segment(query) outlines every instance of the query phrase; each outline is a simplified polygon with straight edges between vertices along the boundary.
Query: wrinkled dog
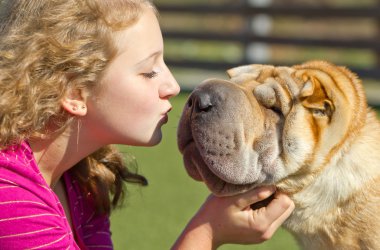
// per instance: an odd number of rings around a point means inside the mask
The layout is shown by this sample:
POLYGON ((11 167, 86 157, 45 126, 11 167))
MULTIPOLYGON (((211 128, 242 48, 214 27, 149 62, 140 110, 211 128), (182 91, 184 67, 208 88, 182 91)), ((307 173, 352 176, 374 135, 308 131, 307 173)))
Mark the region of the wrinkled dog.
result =
POLYGON ((262 185, 275 184, 280 191, 289 195, 297 205, 294 212, 284 225, 296 238, 304 249, 380 249, 380 126, 375 113, 368 108, 360 80, 351 72, 345 68, 321 61, 314 61, 291 67, 276 67, 269 65, 250 65, 238 67, 227 71, 231 80, 211 79, 207 80, 194 89, 183 111, 178 130, 178 143, 187 172, 192 178, 204 182, 213 193, 219 196, 234 195, 262 185))

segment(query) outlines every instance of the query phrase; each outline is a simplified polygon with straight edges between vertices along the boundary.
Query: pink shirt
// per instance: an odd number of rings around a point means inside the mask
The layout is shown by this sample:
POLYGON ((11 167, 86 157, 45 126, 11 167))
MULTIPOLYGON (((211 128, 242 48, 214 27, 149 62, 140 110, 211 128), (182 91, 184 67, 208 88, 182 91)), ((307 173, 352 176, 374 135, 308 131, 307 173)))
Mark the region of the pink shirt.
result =
POLYGON ((24 142, 18 146, 13 146, 0 152, 0 249, 5 250, 12 249, 113 249, 111 239, 109 219, 107 215, 97 215, 90 201, 82 196, 76 181, 72 179, 68 173, 63 174, 66 187, 74 231, 73 233, 65 216, 64 210, 58 198, 43 178, 34 158, 28 143, 24 142))

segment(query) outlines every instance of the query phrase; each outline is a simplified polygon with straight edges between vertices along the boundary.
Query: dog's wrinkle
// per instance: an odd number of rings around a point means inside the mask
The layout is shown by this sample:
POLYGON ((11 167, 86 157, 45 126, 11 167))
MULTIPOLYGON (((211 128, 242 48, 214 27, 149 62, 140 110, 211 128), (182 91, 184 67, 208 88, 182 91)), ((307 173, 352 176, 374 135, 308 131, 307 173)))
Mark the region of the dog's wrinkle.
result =
POLYGON ((192 106, 193 105, 195 105, 193 101, 191 99, 191 101, 189 99, 188 103, 188 109, 189 109, 191 110, 187 112, 189 112, 188 119, 189 120, 188 123, 192 124, 191 123, 193 119, 193 114, 194 110, 192 106), (191 103, 190 105, 189 102, 191 102, 191 103))
POLYGON ((188 135, 181 135, 181 136, 177 138, 178 142, 177 145, 178 143, 178 147, 180 151, 180 152, 184 152, 189 146, 193 142, 193 138, 191 134, 186 134, 188 135))
MULTIPOLYGON (((186 132, 182 132, 181 135, 178 135, 178 144, 180 151, 184 151, 193 141, 192 129, 191 128, 187 128, 186 130, 183 129, 181 130, 186 132)), ((189 127, 190 122, 187 122, 185 123, 186 127, 189 127)))
POLYGON ((195 180, 199 181, 203 181, 203 179, 197 167, 197 160, 195 159, 199 153, 197 152, 198 150, 195 146, 195 144, 189 144, 188 146, 183 153, 185 158, 184 159, 185 168, 186 168, 188 174, 195 180))
POLYGON ((223 190, 225 190, 225 189, 227 185, 228 184, 224 181, 223 180, 221 187, 219 191, 219 194, 223 194, 223 190))

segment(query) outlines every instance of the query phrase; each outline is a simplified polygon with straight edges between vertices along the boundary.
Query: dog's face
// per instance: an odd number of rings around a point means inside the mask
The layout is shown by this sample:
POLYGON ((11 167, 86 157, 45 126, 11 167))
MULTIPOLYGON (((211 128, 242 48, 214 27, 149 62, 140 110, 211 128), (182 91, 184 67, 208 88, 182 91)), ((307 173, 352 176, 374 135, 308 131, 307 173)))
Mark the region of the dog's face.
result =
POLYGON ((231 80, 210 79, 204 82, 193 91, 183 111, 178 130, 178 145, 183 156, 186 169, 189 175, 196 180, 204 181, 213 193, 220 196, 233 195, 261 185, 275 184, 286 192, 293 193, 304 186, 330 162, 334 160, 334 154, 363 123, 366 106, 361 85, 353 74, 345 69, 325 62, 315 61, 292 67, 277 67, 266 65, 252 65, 235 68, 228 71, 231 80))

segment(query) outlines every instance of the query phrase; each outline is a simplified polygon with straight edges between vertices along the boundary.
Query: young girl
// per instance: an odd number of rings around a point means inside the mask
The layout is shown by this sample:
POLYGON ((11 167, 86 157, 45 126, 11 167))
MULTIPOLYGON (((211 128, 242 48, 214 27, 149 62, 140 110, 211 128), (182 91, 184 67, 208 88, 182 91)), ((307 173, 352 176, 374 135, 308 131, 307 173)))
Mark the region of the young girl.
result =
MULTIPOLYGON (((149 146, 157 145, 162 137, 161 128, 167 121, 171 107, 169 99, 179 93, 179 87, 163 60, 163 41, 153 5, 148 0, 2 0, 0 12, 0 235, 0 249, 112 249, 108 217, 112 208, 118 205, 122 198, 124 181, 147 185, 145 178, 129 171, 124 164, 121 156, 110 144, 149 146)), ((173 249, 214 249, 225 243, 258 243, 271 237, 274 232, 290 214, 294 205, 286 196, 280 194, 265 208, 253 211, 248 206, 267 197, 275 191, 269 186, 230 198, 218 198, 211 195, 190 222, 174 245, 173 249)))

